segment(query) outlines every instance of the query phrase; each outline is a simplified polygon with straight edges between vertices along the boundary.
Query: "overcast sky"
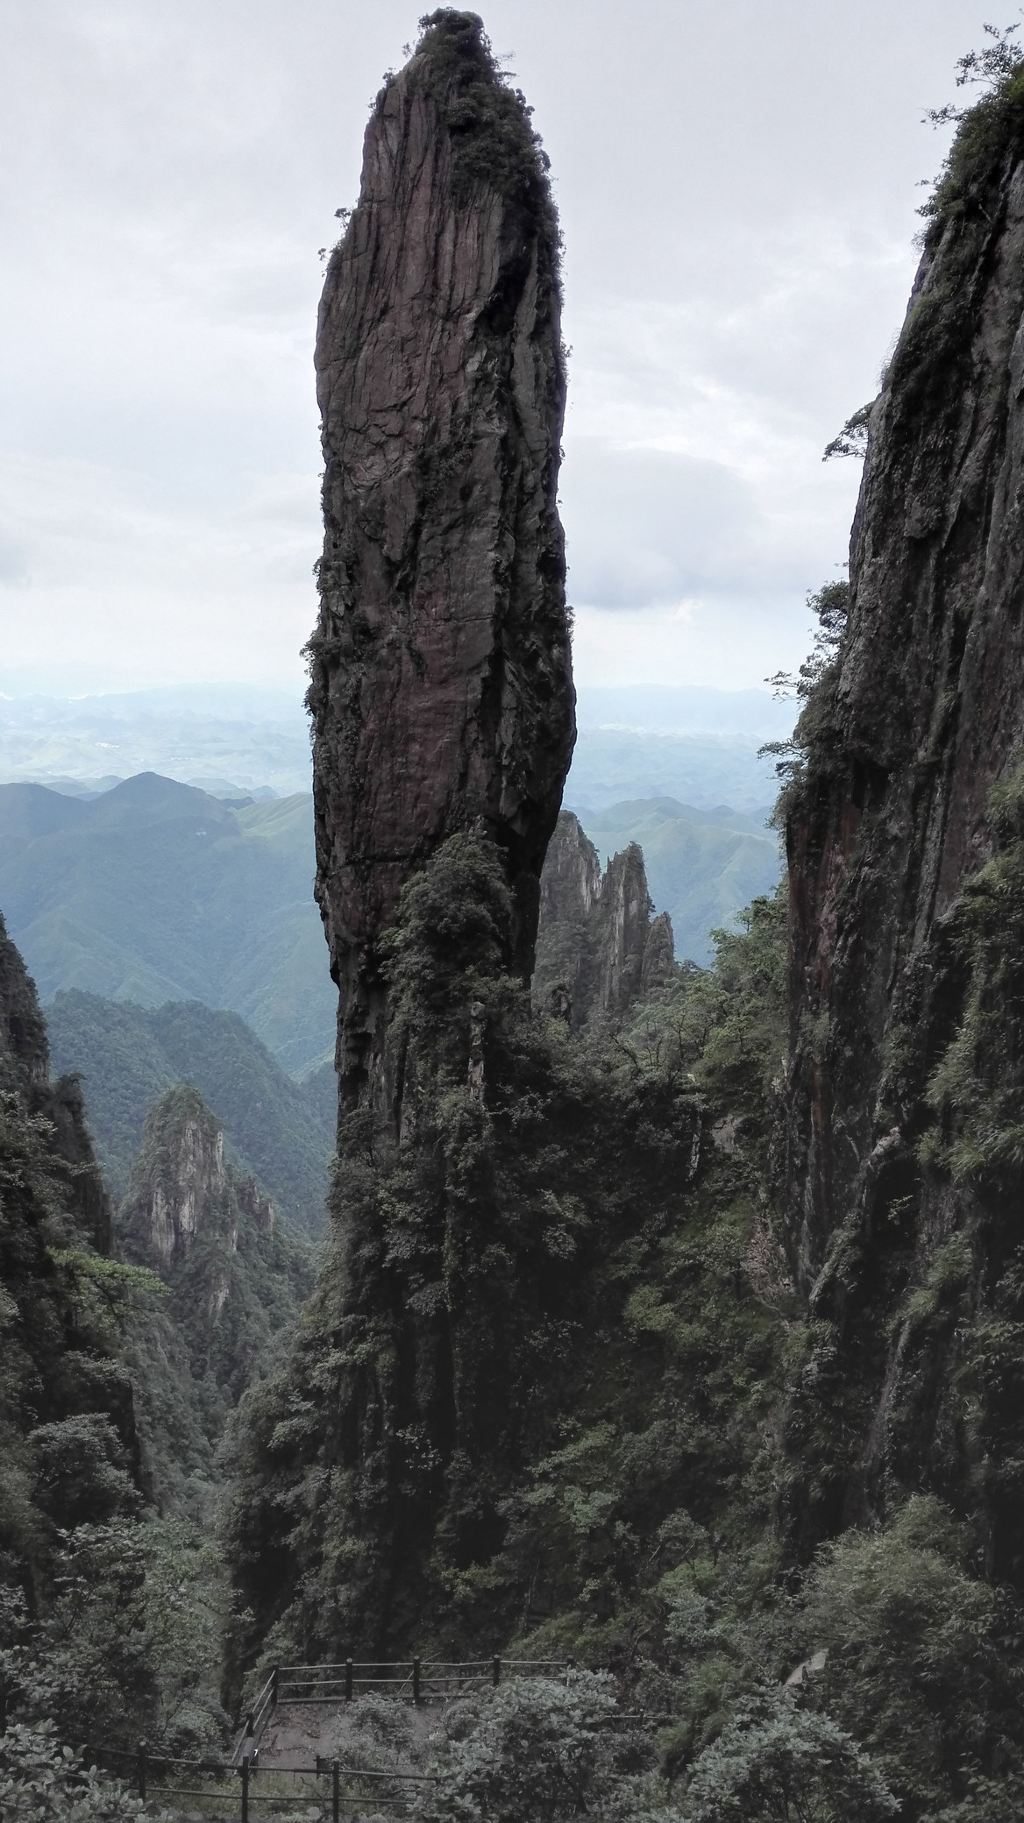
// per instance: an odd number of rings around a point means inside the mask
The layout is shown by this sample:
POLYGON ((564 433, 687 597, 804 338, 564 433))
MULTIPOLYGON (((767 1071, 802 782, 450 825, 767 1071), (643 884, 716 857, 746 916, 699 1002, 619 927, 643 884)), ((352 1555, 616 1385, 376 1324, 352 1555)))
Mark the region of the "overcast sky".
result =
MULTIPOLYGON (((5 282, 0 293, 0 690, 126 688, 190 679, 302 684, 299 651, 314 622, 320 457, 311 362, 322 245, 336 238, 335 208, 355 201, 367 109, 382 75, 416 33, 416 4, 371 0, 3 0, 0 185, 5 282)), ((819 460, 825 443, 876 387, 914 276, 919 180, 937 172, 945 143, 920 117, 952 96, 954 60, 981 37, 976 0, 525 0, 494 0, 483 14, 496 52, 507 53, 549 151, 566 242, 565 334, 573 349, 562 487, 579 681, 750 684, 801 659, 808 639, 804 596, 844 563, 859 465, 819 460)))

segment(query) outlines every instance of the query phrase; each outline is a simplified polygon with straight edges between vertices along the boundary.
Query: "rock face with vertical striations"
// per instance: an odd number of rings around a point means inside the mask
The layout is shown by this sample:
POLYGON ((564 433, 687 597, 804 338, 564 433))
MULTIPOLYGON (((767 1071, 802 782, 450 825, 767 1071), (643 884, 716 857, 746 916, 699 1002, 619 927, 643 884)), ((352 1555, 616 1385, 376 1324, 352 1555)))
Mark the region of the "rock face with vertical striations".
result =
POLYGON ((598 853, 573 813, 562 811, 547 855, 541 880, 541 908, 534 993, 535 1004, 561 1011, 576 1030, 593 1023, 619 1020, 640 997, 671 977, 675 963, 671 921, 666 913, 654 917, 642 850, 635 842, 611 858, 603 873, 598 853))
POLYGON ((784 1191, 793 1266, 808 1298, 817 1339, 790 1416, 790 1449, 799 1472, 790 1522, 806 1547, 842 1524, 882 1514, 906 1490, 928 1485, 975 1519, 986 1560, 995 1573, 1024 1583, 1019 1461, 1024 1443, 1024 1284, 1019 1257, 1024 1174, 1024 106, 1010 87, 967 121, 939 190, 906 322, 871 418, 869 447, 851 547, 849 617, 839 661, 823 679, 801 726, 809 759, 789 801, 792 1056, 784 1191))
POLYGON ((371 1105, 381 1130, 398 1131, 400 1090, 385 1068, 386 1001, 379 950, 403 884, 448 837, 463 831, 484 835, 501 848, 515 904, 509 961, 527 976, 532 966, 541 864, 557 814, 575 733, 562 547, 556 499, 565 381, 560 335, 559 236, 542 154, 521 98, 502 83, 475 15, 445 10, 431 16, 412 61, 379 92, 366 132, 360 199, 328 267, 318 326, 316 364, 325 462, 319 623, 310 647, 318 895, 341 999, 338 1052, 342 1105, 371 1105))

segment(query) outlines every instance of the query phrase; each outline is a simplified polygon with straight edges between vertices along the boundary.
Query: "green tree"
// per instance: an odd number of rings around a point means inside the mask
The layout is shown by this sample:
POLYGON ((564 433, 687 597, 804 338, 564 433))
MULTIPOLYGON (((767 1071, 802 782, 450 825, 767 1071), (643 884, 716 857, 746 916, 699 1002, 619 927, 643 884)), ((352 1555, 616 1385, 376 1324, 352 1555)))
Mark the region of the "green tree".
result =
POLYGON ((554 1823, 576 1816, 622 1817, 639 1808, 638 1763, 646 1757, 634 1734, 623 1726, 609 1678, 580 1672, 563 1684, 543 1679, 517 1681, 502 1687, 455 1724, 457 1732, 443 1744, 433 1765, 439 1782, 424 1800, 421 1815, 426 1823, 554 1823))
POLYGON ((876 1767, 853 1741, 829 1716, 801 1709, 788 1692, 769 1688, 740 1702, 723 1734, 698 1757, 683 1804, 683 1823, 879 1823, 898 1814, 899 1805, 876 1767))

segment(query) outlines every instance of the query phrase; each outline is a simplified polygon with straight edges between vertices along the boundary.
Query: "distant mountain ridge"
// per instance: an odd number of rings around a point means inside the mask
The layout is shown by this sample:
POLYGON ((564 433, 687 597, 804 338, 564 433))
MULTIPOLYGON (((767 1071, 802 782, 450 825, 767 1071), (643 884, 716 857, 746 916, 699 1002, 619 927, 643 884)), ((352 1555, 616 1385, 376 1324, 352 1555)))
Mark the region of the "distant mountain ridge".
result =
MULTIPOLYGON (((81 784, 88 790, 150 770, 192 782, 217 794, 307 794, 311 783, 309 737, 301 691, 195 685, 72 698, 33 696, 0 698, 0 779, 41 782, 65 791, 81 784)), ((691 685, 581 686, 577 697, 579 736, 564 803, 581 814, 630 798, 665 793, 685 803, 709 806, 724 801, 750 810, 771 801, 775 794, 772 764, 756 758, 759 745, 791 733, 795 705, 776 700, 767 689, 727 690, 691 685)))
POLYGON ((70 987, 154 1008, 168 1001, 194 1000, 239 1013, 288 1070, 301 1074, 333 1053, 336 1000, 313 893, 312 799, 301 795, 238 806, 150 772, 127 780, 94 799, 71 798, 30 783, 0 786, 0 903, 45 1000, 70 987))
MULTIPOLYGON (((67 989, 152 1010, 189 1001, 239 1015, 285 1071, 298 1077, 333 1059, 337 1002, 313 891, 312 799, 308 794, 237 803, 153 773, 143 773, 90 798, 72 797, 31 782, 0 786, 0 904, 46 1002, 67 989)), ((756 815, 712 795, 712 780, 700 805, 649 790, 577 812, 605 862, 635 840, 643 850, 655 910, 671 914, 678 956, 708 962, 712 928, 730 923, 751 898, 774 887, 781 868, 777 840, 764 824, 767 787, 756 815)))

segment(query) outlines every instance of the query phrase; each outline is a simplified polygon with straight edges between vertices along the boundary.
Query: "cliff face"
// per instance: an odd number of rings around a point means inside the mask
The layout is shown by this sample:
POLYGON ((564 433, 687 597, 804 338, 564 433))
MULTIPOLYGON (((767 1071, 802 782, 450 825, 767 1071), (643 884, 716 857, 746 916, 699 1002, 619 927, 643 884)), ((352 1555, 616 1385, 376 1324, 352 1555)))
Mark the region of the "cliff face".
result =
POLYGON ((784 1193, 792 1261, 820 1328, 790 1418, 790 1449, 801 1461, 791 1523, 807 1543, 841 1523, 880 1512, 903 1489, 930 1484, 978 1520, 990 1566, 1019 1580, 1024 1572, 1019 1492, 1022 1301, 1019 1270, 1024 1050, 1024 791, 1024 174, 1022 129, 1014 109, 993 107, 987 139, 961 140, 939 198, 903 332, 875 409, 851 548, 849 621, 838 666, 824 679, 804 726, 809 759, 791 800, 787 832, 791 888, 791 1070, 784 1193))
POLYGON ((92 1150, 78 1083, 73 1077, 50 1081, 48 1036, 32 981, 0 918, 0 1321, 4 1370, 3 1438, 5 1497, 0 1504, 0 1552, 30 1587, 47 1569, 37 1524, 74 1525, 84 1517, 103 1520, 137 1505, 139 1454, 132 1383, 106 1315, 90 1286, 94 1275, 113 1276, 99 1260, 111 1251, 110 1208, 92 1150), (88 1482, 45 1489, 34 1473, 35 1453, 60 1440, 67 1419, 79 1420, 78 1432, 88 1429, 93 1457, 111 1471, 101 1487, 88 1482))
POLYGON ((111 1245, 111 1210, 88 1131, 80 1086, 74 1075, 51 1081, 49 1042, 35 987, 0 915, 0 1089, 10 1090, 29 1114, 49 1120, 52 1130, 48 1144, 64 1180, 62 1195, 67 1214, 79 1232, 100 1252, 109 1252, 111 1245))
POLYGON ((309 1284, 308 1266, 289 1236, 278 1232, 273 1203, 253 1178, 238 1178, 225 1162, 223 1129, 193 1087, 179 1085, 165 1093, 149 1112, 130 1190, 118 1217, 125 1256, 156 1271, 167 1287, 167 1296, 147 1318, 146 1333, 137 1339, 145 1362, 139 1376, 148 1430, 163 1438, 149 1470, 162 1473, 181 1467, 183 1434, 202 1459, 204 1447, 217 1443, 232 1402, 239 1397, 273 1332, 296 1316, 299 1299, 309 1284), (178 1416, 172 1425, 154 1390, 154 1360, 177 1381, 171 1402, 178 1416))
POLYGON ((556 818, 575 733, 562 548, 556 494, 565 384, 561 349, 557 230, 542 157, 521 101, 499 81, 474 14, 435 14, 411 63, 380 92, 366 131, 360 200, 328 268, 318 325, 316 359, 325 464, 319 623, 310 647, 319 900, 340 995, 338 1058, 343 1104, 371 1103, 382 1126, 397 1132, 400 1088, 385 1064, 386 995, 380 972, 380 939, 393 917, 401 885, 450 835, 470 830, 498 844, 516 904, 509 959, 526 977, 532 966, 541 864, 556 818))
POLYGON ((541 881, 541 905, 534 1001, 566 1016, 576 1030, 592 1022, 620 1018, 639 996, 670 976, 674 961, 671 921, 666 913, 654 918, 642 851, 635 842, 611 859, 603 875, 598 854, 572 812, 561 812, 547 855, 541 881))

